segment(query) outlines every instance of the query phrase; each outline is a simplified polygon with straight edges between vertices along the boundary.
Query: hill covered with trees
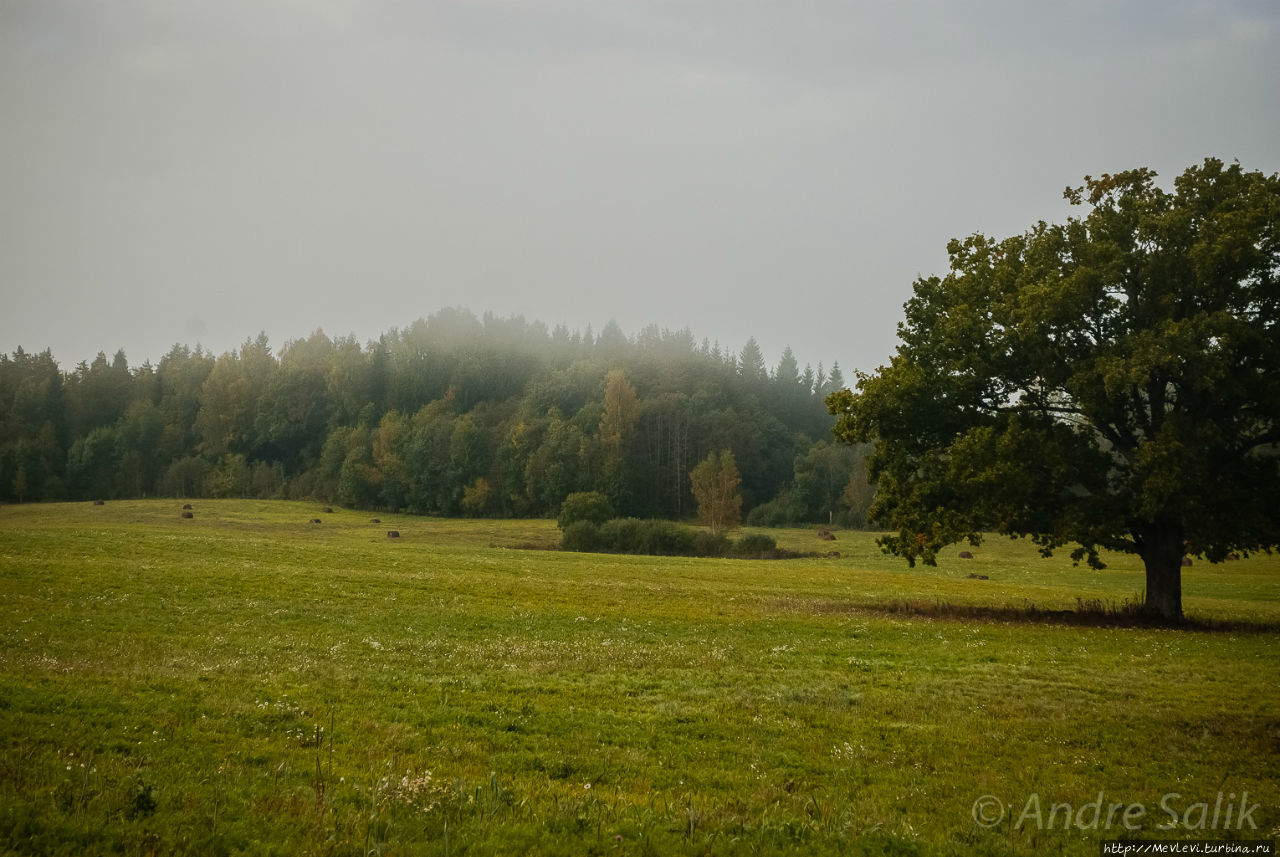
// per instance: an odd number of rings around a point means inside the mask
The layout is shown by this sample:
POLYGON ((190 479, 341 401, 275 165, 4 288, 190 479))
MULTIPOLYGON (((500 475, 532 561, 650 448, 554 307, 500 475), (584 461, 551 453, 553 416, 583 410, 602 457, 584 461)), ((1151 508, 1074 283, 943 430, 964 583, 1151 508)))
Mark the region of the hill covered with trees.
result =
POLYGON ((771 524, 834 519, 860 524, 868 498, 862 450, 832 444, 824 396, 845 386, 839 369, 801 369, 789 347, 771 370, 753 338, 737 353, 695 340, 691 332, 648 328, 629 338, 612 322, 597 335, 451 308, 362 345, 353 338, 332 339, 320 332, 274 351, 264 335, 220 356, 177 344, 157 364, 130 367, 123 351, 62 372, 51 352, 0 354, 0 498, 12 501, 168 496, 311 498, 356 507, 453 516, 539 516, 555 514, 563 498, 576 491, 601 491, 622 515, 681 519, 694 513, 689 474, 709 453, 731 449, 742 475, 743 506, 753 523, 771 524))

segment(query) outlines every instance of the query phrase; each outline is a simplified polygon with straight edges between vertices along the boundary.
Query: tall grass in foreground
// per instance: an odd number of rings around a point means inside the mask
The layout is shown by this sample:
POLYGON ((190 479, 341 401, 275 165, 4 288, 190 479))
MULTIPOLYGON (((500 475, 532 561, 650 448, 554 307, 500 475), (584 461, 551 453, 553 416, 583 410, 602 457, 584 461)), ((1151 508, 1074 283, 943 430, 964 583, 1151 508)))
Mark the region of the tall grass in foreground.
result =
POLYGON ((1147 807, 1140 835, 1180 839, 1269 837, 1280 824, 1275 771, 1279 770, 1280 562, 1270 556, 1186 570, 1186 607, 1208 630, 1126 627, 1123 617, 1080 627, 1056 612, 1123 604, 1141 589, 1141 569, 1123 557, 1104 573, 1039 558, 1029 545, 999 540, 937 569, 911 569, 876 552, 871 535, 841 532, 829 543, 804 530, 781 533, 780 546, 799 551, 839 549, 842 557, 776 561, 647 558, 511 549, 556 542, 554 523, 435 520, 322 512, 307 504, 200 501, 187 521, 170 501, 0 508, 0 849, 11 853, 238 854, 1096 854, 1099 840, 1137 835, 1117 826, 1045 823, 1051 804, 1081 808, 1097 799, 1147 807), (1195 805, 1224 793, 1259 802, 1255 830, 1195 830, 1195 805), (975 801, 995 797, 1004 810, 989 828, 975 821, 975 801), (1041 820, 1016 824, 1034 794, 1042 804, 1041 820), (1164 798, 1181 826, 1165 831, 1164 798))

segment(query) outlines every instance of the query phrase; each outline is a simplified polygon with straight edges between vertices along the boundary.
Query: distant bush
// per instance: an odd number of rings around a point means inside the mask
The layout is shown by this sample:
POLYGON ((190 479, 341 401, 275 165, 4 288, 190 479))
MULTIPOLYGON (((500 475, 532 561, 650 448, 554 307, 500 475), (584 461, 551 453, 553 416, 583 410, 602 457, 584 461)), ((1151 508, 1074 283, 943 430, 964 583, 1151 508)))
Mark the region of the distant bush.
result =
POLYGON ((703 557, 720 557, 725 556, 729 553, 731 546, 730 538, 721 533, 715 533, 705 530, 700 530, 694 533, 693 551, 696 556, 703 557))
POLYGON ((661 520, 642 521, 638 532, 639 542, 637 553, 649 555, 678 556, 686 556, 694 554, 695 538, 695 531, 688 527, 661 520))
POLYGON ((770 557, 777 552, 776 540, 770 536, 762 534, 747 534, 733 544, 732 551, 734 555, 745 557, 756 557, 765 558, 770 557))
POLYGON ((581 520, 570 523, 564 530, 560 547, 565 550, 650 555, 695 555, 698 538, 701 534, 688 527, 662 520, 644 520, 632 518, 610 519, 598 526, 593 521, 581 520))
POLYGON ((599 549, 608 552, 648 555, 692 555, 694 551, 695 531, 688 527, 663 520, 644 520, 632 518, 608 520, 600 529, 599 549))
POLYGON ((645 520, 633 518, 614 518, 598 526, 593 521, 585 520, 574 521, 564 528, 560 544, 562 550, 588 552, 665 556, 726 557, 777 559, 797 557, 801 555, 777 548, 775 539, 763 534, 745 535, 735 543, 724 535, 701 530, 664 520, 645 520))
POLYGON ((561 546, 562 550, 585 552, 595 552, 600 551, 600 527, 594 522, 587 520, 579 520, 573 522, 564 528, 561 539, 561 546))
POLYGON ((559 528, 564 531, 575 522, 587 521, 599 526, 614 517, 614 510, 607 496, 599 492, 577 492, 568 495, 562 503, 557 521, 559 528))
POLYGON ((642 522, 635 518, 617 518, 606 521, 600 528, 600 550, 605 552, 624 553, 638 553, 640 538, 639 532, 642 522))

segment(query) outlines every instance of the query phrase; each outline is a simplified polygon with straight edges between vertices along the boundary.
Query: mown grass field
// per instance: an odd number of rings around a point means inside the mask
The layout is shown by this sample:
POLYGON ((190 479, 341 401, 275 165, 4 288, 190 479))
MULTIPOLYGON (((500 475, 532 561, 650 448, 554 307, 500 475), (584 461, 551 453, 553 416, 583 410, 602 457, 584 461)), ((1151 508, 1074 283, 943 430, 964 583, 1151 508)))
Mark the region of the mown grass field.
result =
POLYGON ((193 520, 182 520, 174 500, 4 507, 0 519, 0 852, 26 854, 1097 854, 1099 840, 1138 836, 1181 840, 1273 837, 1280 826, 1280 558, 1267 556, 1185 570, 1185 609, 1215 626, 1193 631, 1016 619, 1005 608, 1076 609, 1079 600, 1118 606, 1143 588, 1139 564, 1124 557, 1103 573, 1040 558, 1029 544, 997 540, 930 570, 880 555, 870 534, 839 532, 835 543, 801 530, 776 533, 783 548, 841 552, 841 557, 764 561, 604 556, 515 548, 556 541, 554 523, 434 520, 343 511, 325 515, 313 504, 197 500, 193 520), (1247 792, 1255 829, 1224 829, 1224 812, 1247 792), (1109 803, 1146 808, 1129 832, 1109 803), (1100 819, 1085 811, 1102 794, 1100 819))

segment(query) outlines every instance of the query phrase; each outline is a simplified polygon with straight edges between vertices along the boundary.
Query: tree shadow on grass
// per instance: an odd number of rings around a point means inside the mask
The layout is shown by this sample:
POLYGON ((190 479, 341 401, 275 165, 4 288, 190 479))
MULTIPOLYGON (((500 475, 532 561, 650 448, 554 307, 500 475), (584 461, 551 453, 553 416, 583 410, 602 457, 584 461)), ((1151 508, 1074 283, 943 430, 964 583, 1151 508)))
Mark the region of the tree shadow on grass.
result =
POLYGON ((957 604, 945 601, 899 600, 884 602, 819 602, 812 605, 813 612, 826 613, 850 612, 949 620, 978 621, 1017 624, 1036 624, 1087 627, 1130 628, 1163 628, 1189 631, 1280 634, 1280 620, 1220 620, 1191 616, 1176 624, 1144 613, 1140 603, 1129 601, 1119 604, 1077 598, 1077 609, 1071 610, 1042 608, 1029 602, 1021 606, 1000 606, 957 604))

